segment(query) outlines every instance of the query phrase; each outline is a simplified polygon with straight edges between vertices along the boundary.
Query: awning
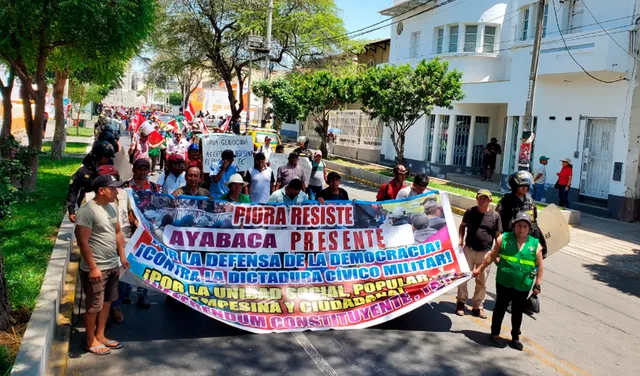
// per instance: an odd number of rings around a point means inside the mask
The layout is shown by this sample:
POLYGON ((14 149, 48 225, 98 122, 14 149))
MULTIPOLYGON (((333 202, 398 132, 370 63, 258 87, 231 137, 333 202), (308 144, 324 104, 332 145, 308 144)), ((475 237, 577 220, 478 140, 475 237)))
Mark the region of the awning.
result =
POLYGON ((426 4, 430 2, 435 2, 435 0, 405 0, 393 5, 392 7, 379 11, 380 14, 384 16, 390 16, 394 17, 402 14, 421 5, 426 4))

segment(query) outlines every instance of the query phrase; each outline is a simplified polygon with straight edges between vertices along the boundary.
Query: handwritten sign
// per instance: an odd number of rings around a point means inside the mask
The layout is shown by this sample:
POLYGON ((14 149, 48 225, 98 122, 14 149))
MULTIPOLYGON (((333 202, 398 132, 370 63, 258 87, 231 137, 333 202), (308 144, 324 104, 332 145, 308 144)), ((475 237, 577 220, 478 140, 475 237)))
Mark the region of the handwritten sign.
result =
MULTIPOLYGON (((275 153, 270 155, 269 162, 271 163, 270 167, 276 175, 279 167, 286 165, 288 162, 288 158, 289 154, 283 154, 285 153, 277 154, 275 153)), ((310 177, 312 169, 312 165, 310 160, 306 157, 302 156, 298 159, 298 165, 301 166, 305 174, 306 180, 305 184, 309 184, 310 177)))
POLYGON ((221 160, 221 155, 224 150, 232 150, 235 155, 234 165, 237 165, 239 171, 248 171, 253 165, 253 145, 251 136, 241 136, 218 134, 210 134, 202 137, 202 143, 204 152, 203 159, 203 165, 206 172, 212 166, 221 160))

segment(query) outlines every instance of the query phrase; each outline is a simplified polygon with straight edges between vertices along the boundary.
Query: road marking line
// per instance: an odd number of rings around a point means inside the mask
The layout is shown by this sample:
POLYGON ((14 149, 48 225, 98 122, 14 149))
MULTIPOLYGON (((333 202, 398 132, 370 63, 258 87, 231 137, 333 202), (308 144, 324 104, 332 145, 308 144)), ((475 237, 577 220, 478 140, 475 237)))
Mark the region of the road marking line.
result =
POLYGON ((338 376, 338 373, 334 370, 320 353, 316 349, 303 332, 295 332, 292 333, 294 337, 300 345, 311 358, 314 362, 323 375, 328 376, 338 376))

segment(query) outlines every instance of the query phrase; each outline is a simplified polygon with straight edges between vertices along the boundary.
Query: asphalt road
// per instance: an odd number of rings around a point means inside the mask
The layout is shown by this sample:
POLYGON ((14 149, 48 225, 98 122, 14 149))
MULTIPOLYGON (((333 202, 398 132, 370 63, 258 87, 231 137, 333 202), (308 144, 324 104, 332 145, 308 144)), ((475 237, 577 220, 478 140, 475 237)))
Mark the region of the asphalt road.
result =
MULTIPOLYGON (((637 361, 640 350, 640 319, 637 313, 640 309, 640 244, 638 227, 626 227, 616 222, 588 220, 592 227, 572 229, 571 250, 558 252, 545 261, 545 276, 541 298, 542 313, 533 318, 525 317, 522 329, 525 352, 490 346, 488 339, 490 321, 467 316, 459 317, 454 314, 455 291, 401 317, 370 329, 257 335, 236 329, 200 314, 184 306, 167 305, 163 296, 152 293, 152 308, 144 311, 133 305, 124 305, 125 324, 109 324, 107 335, 122 342, 124 348, 102 358, 82 351, 84 335, 82 319, 72 335, 68 375, 114 374, 141 375, 259 375, 282 374, 311 375, 446 375, 465 374, 510 375, 515 374, 538 375, 638 375, 637 361), (589 236, 596 236, 600 245, 579 241, 589 236), (627 231, 614 236, 611 231, 627 231)), ((372 189, 346 180, 343 184, 353 198, 373 200, 372 189)), ((495 285, 491 281, 485 306, 490 316, 494 303, 495 285)), ((506 315, 502 336, 509 339, 510 323, 506 315)))

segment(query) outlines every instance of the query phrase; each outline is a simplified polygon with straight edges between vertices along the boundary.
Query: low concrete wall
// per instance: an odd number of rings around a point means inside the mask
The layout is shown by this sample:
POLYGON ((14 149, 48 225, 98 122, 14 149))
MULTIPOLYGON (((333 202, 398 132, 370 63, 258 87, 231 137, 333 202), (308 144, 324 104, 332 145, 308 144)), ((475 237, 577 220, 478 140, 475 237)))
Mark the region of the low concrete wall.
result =
POLYGON ((65 279, 73 242, 74 224, 69 221, 68 216, 65 215, 57 236, 35 309, 32 314, 22 341, 21 346, 13 367, 11 375, 48 375, 51 349, 57 324, 57 320, 64 291, 65 279))
MULTIPOLYGON (((391 180, 391 177, 367 171, 356 167, 346 166, 330 161, 325 161, 328 168, 355 179, 368 182, 372 185, 379 186, 391 180)), ((465 210, 477 205, 476 199, 448 192, 448 193, 451 206, 465 210)), ((578 225, 580 221, 580 212, 575 210, 560 210, 569 225, 578 225)), ((494 210, 497 204, 493 203, 491 205, 494 210)), ((442 183, 447 183, 446 181, 442 181, 442 183)), ((473 189, 473 187, 468 187, 469 189, 473 189)))

